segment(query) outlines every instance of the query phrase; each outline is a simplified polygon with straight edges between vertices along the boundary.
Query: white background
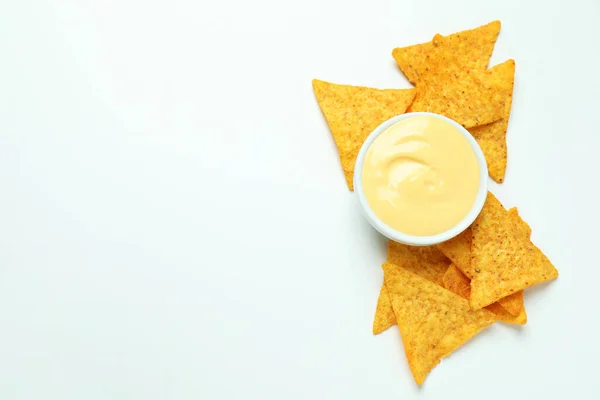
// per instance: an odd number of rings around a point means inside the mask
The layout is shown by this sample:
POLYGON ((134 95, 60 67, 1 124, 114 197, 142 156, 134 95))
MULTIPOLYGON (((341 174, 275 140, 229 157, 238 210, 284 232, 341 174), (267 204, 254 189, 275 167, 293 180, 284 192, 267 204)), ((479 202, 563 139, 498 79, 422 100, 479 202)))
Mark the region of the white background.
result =
POLYGON ((190 0, 2 0, 0 14, 0 400, 109 399, 507 399, 599 398, 598 364, 599 350, 598 180, 600 63, 600 1, 392 1, 304 0, 204 1, 190 0), (529 323, 522 329, 496 324, 440 363, 420 389, 412 379, 396 327, 375 338, 370 334, 387 244, 360 215, 355 196, 347 191, 335 147, 311 90, 311 78, 383 88, 410 87, 390 56, 393 49, 496 20, 503 24, 491 64, 514 58, 518 66, 509 136, 509 164, 505 184, 491 187, 507 207, 516 205, 533 228, 533 239, 561 271, 558 281, 525 292, 529 323))

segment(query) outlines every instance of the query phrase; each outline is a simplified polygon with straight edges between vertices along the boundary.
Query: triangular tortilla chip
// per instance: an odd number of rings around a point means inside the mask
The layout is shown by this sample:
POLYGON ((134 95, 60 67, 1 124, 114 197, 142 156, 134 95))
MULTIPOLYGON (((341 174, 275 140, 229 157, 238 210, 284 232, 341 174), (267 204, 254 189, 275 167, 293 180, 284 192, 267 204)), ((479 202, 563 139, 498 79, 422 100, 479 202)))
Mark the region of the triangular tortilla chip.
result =
POLYGON ((514 207, 510 209, 509 208, 508 213, 512 222, 515 226, 517 233, 527 238, 530 238, 532 232, 531 228, 528 223, 521 218, 517 207, 514 207))
MULTIPOLYGON (((521 318, 525 315, 525 321, 526 319, 526 314, 523 297, 523 291, 519 291, 497 301, 508 313, 521 318)), ((512 207, 508 212, 513 225, 515 226, 517 234, 518 234, 529 239, 531 234, 531 228, 520 216, 516 207, 512 207)))
MULTIPOLYGON (((486 69, 501 27, 500 21, 494 21, 486 25, 470 30, 463 31, 446 36, 453 50, 458 56, 459 61, 466 69, 479 70, 484 70, 486 69)), ((427 72, 428 66, 426 57, 433 46, 432 42, 428 42, 411 46, 400 48, 396 48, 392 51, 392 55, 403 73, 412 84, 417 85, 419 81, 420 76, 427 72)))
POLYGON ((490 177, 499 183, 503 183, 507 162, 507 148, 506 137, 511 109, 514 84, 515 66, 515 62, 511 59, 490 69, 488 72, 494 82, 493 84, 500 89, 504 96, 504 111, 501 119, 490 124, 479 126, 469 129, 470 133, 476 138, 485 156, 490 177))
POLYGON ((437 244, 436 247, 458 267, 463 271, 469 269, 471 261, 471 240, 472 234, 469 226, 464 232, 445 242, 437 244))
POLYGON ((409 108, 410 112, 424 111, 438 113, 448 117, 468 128, 487 124, 499 120, 504 114, 506 99, 500 87, 494 84, 495 80, 484 71, 465 70, 452 47, 452 41, 437 34, 432 41, 433 47, 426 56, 428 71, 421 76, 416 87, 417 91, 414 101, 409 108))
POLYGON ((519 313, 514 315, 508 312, 499 302, 494 302, 484 308, 494 313, 499 321, 506 323, 510 323, 518 325, 525 325, 527 322, 527 314, 523 304, 519 313))
MULTIPOLYGON (((390 240, 388 246, 388 257, 387 261, 404 268, 411 272, 415 273, 441 286, 444 275, 450 263, 449 259, 433 246, 419 247, 409 246, 399 243, 390 240)), ((374 320, 373 333, 376 334, 383 332, 396 323, 387 291, 383 284, 379 297, 374 320)))
POLYGON ((425 246, 419 247, 413 246, 409 246, 390 240, 388 246, 388 256, 387 261, 391 262, 432 282, 441 286, 444 275, 451 261, 441 252, 433 246, 425 246))
MULTIPOLYGON (((437 249, 439 250, 448 258, 464 273, 468 275, 472 273, 470 268, 471 260, 471 250, 472 234, 471 229, 469 226, 465 231, 453 238, 445 242, 440 243, 436 245, 437 249)), ((527 223, 520 218, 517 207, 513 207, 508 212, 512 220, 523 235, 529 237, 531 233, 531 229, 527 223)))
POLYGON ((468 301, 457 295, 426 279, 390 263, 383 265, 386 286, 388 290, 401 335, 409 365, 417 384, 422 384, 428 374, 440 361, 484 328, 495 322, 496 318, 494 314, 485 309, 475 311, 470 309, 468 301))
MULTIPOLYGON (((470 285, 470 279, 466 276, 453 264, 448 269, 443 278, 443 284, 445 288, 462 297, 468 300, 470 297, 471 290, 470 285)), ((527 315, 523 306, 520 311, 520 312, 515 315, 511 314, 502 306, 497 302, 485 307, 485 308, 495 314, 499 321, 521 325, 524 325, 527 321, 527 315)), ((520 293, 522 296, 522 290, 520 293)))
MULTIPOLYGON (((472 234, 470 226, 465 231, 448 241, 436 245, 436 247, 446 255, 460 271, 468 276, 472 276, 475 272, 471 270, 471 250, 472 234)), ((526 314, 523 299, 522 292, 518 292, 497 301, 506 311, 514 316, 520 317, 521 322, 524 315, 526 320, 526 314)), ((527 223, 520 218, 517 208, 513 207, 508 212, 519 233, 527 237, 531 235, 531 229, 527 223)))
POLYGON ((509 314, 516 316, 520 315, 524 312, 525 308, 524 309, 523 290, 512 294, 501 299, 496 303, 500 304, 509 314))
POLYGON ((353 175, 355 163, 358 153, 365 139, 375 128, 385 121, 393 117, 404 113, 413 100, 415 93, 415 89, 378 89, 346 85, 340 85, 314 79, 312 83, 317 100, 330 128, 339 152, 340 159, 349 189, 353 191, 353 175))
POLYGON ((392 307, 386 286, 383 284, 379 295, 373 326, 373 334, 377 335, 378 334, 386 330, 392 326, 396 324, 396 319, 392 307))
POLYGON ((451 264, 445 274, 443 278, 443 285, 446 289, 451 291, 456 294, 468 300, 470 296, 470 279, 463 274, 454 264, 451 264))
POLYGON ((557 270, 543 253, 526 237, 522 233, 519 227, 515 225, 513 219, 494 195, 488 192, 487 199, 481 212, 472 226, 472 239, 471 264, 470 268, 473 272, 471 279, 471 291, 470 304, 475 309, 480 309, 505 297, 538 283, 556 278, 558 274, 557 270))

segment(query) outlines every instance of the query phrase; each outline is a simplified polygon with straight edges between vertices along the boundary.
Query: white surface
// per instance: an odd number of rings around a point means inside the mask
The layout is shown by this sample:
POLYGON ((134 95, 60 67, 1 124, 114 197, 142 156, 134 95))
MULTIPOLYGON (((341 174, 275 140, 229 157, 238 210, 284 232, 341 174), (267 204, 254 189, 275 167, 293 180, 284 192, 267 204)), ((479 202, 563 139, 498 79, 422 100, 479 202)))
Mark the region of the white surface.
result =
POLYGON ((407 113, 393 117, 379 125, 364 141, 356 159, 353 184, 355 195, 367 220, 377 231, 392 240, 412 246, 429 246, 444 242, 453 238, 468 228, 478 216, 482 209, 488 193, 488 171, 485 157, 479 145, 472 135, 461 125, 445 116, 428 112, 407 113), (443 120, 451 125, 466 138, 475 154, 480 170, 478 191, 475 201, 467 215, 453 227, 444 232, 428 236, 417 236, 409 235, 390 227, 375 214, 367 200, 362 185, 362 180, 364 161, 369 148, 379 135, 398 122, 420 115, 427 116, 443 120))
POLYGON ((0 390, 0 399, 396 399, 590 399, 599 397, 598 248, 598 121, 600 9, 599 1, 333 1, 313 0, 290 2, 266 0, 228 2, 185 0, 4 0, 0 6, 0 390), (390 56, 391 49, 482 24, 500 18, 504 24, 492 61, 517 60, 517 79, 509 137, 509 165, 505 184, 491 188, 508 207, 516 205, 533 228, 533 238, 561 271, 559 280, 526 293, 529 322, 523 329, 495 325, 437 366, 420 390, 413 383, 395 327, 379 337, 371 336, 371 324, 382 277, 380 266, 385 256, 385 243, 360 214, 355 197, 347 192, 334 146, 312 93, 311 78, 379 87, 409 87, 390 56))

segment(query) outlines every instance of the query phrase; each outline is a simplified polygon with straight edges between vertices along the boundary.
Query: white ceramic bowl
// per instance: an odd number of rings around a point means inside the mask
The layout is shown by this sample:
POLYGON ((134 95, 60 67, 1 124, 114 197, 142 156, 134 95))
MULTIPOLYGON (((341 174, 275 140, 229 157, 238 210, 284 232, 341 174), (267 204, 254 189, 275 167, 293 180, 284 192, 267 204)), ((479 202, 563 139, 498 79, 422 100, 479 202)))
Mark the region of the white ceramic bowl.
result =
POLYGON ((383 235, 394 241, 414 246, 427 246, 437 244, 448 240, 458 235, 471 225, 482 209, 487 195, 488 179, 488 168, 482 150, 471 134, 462 126, 456 122, 442 115, 426 112, 417 112, 404 114, 391 118, 380 125, 367 137, 360 150, 356 162, 354 172, 354 189, 358 196, 360 204, 366 217, 372 226, 383 235), (468 214, 456 225, 447 231, 432 236, 415 236, 406 234, 390 227, 381 220, 374 212, 368 203, 363 189, 362 180, 363 165, 368 149, 375 139, 390 126, 400 121, 417 116, 428 116, 444 120, 452 125, 467 139, 475 154, 480 170, 479 189, 474 203, 468 214))

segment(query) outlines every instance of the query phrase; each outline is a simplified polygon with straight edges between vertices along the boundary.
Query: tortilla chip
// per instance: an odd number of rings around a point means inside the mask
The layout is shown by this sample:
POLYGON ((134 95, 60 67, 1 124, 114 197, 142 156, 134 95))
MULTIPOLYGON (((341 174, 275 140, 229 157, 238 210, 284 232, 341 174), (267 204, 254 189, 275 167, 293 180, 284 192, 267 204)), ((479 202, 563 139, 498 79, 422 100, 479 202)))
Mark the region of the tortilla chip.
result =
MULTIPOLYGON (((501 27, 500 21, 494 21, 486 25, 470 30, 462 31, 447 36, 449 44, 457 55, 460 62, 465 69, 478 70, 484 70, 486 69, 501 27)), ((410 46, 401 48, 396 48, 392 51, 392 55, 403 73, 412 84, 417 85, 420 77, 428 71, 427 55, 434 45, 430 42, 410 46)))
POLYGON ((517 207, 512 207, 508 212, 513 223, 517 229, 518 233, 523 236, 530 238, 532 230, 528 223, 523 220, 520 216, 517 207))
POLYGON ((425 246, 421 247, 409 246, 389 240, 387 261, 397 265, 430 281, 441 286, 443 281, 443 277, 450 264, 450 260, 446 256, 433 246, 425 246))
MULTIPOLYGON (((471 229, 469 226, 465 231, 453 238, 435 246, 458 267, 462 271, 466 271, 470 270, 471 256, 471 248, 472 234, 471 229)), ((529 225, 520 218, 517 207, 513 207, 508 211, 514 224, 516 225, 520 232, 528 238, 531 234, 531 229, 529 225)))
POLYGON ((443 278, 443 284, 444 288, 445 288, 462 297, 462 298, 469 299, 470 295, 470 279, 466 276, 453 264, 451 264, 445 274, 443 278))
MULTIPOLYGON (((524 314, 526 319, 526 314, 523 297, 523 291, 520 291, 499 300, 498 302, 509 314, 523 318, 524 314)), ((531 234, 531 228, 526 222, 522 220, 518 213, 518 209, 514 207, 507 211, 510 215, 511 220, 517 230, 518 234, 524 237, 529 238, 531 234)))
MULTIPOLYGON (((470 264, 471 238, 472 234, 469 226, 465 231, 453 238, 436 246, 440 251, 454 263, 466 267, 470 264)), ((521 219, 517 207, 512 207, 508 212, 513 222, 522 234, 528 237, 531 235, 531 228, 526 222, 521 219)))
POLYGON ((527 322, 527 314, 523 305, 520 313, 516 315, 510 313, 499 303, 501 302, 497 302, 489 305, 484 308, 494 313, 499 321, 518 325, 525 325, 527 322))
MULTIPOLYGON (((471 248, 472 234, 470 226, 465 231, 446 242, 441 243, 435 246, 444 253, 460 271, 466 274, 465 278, 469 279, 468 276, 472 276, 475 272, 471 270, 471 248)), ((520 321, 526 322, 526 314, 522 295, 521 291, 498 301, 501 306, 511 315, 520 317, 520 321)), ((531 233, 531 229, 528 224, 521 219, 519 215, 516 207, 509 209, 508 212, 513 223, 522 235, 529 237, 531 233)), ((444 281, 444 288, 450 289, 444 281)), ((456 294, 461 294, 455 291, 456 294)))
POLYGON ((490 69, 488 72, 493 82, 492 84, 500 89, 504 97, 504 108, 502 118, 499 120, 490 124, 474 127, 469 130, 478 142, 485 156, 490 177, 499 183, 503 183, 505 174, 507 162, 507 148, 506 137, 511 109, 514 84, 515 66, 515 62, 511 59, 490 69))
POLYGON ((472 248, 470 269, 473 274, 471 278, 471 291, 470 304, 475 309, 479 309, 510 295, 538 283, 557 278, 559 273, 545 255, 526 237, 522 233, 522 229, 515 225, 511 216, 493 194, 489 192, 482 211, 472 225, 472 248))
POLYGON ((383 265, 385 281, 400 331, 409 365, 417 384, 422 384, 428 374, 440 361, 480 331, 493 323, 496 319, 494 314, 485 309, 475 311, 470 309, 468 301, 426 279, 393 264, 387 262, 383 265))
POLYGON ((378 334, 386 330, 392 326, 396 324, 396 320, 386 286, 383 284, 379 295, 373 326, 373 334, 377 335, 378 334))
POLYGON ((520 315, 525 309, 524 306, 523 291, 519 291, 503 298, 497 301, 509 314, 516 316, 520 315))
MULTIPOLYGON (((470 297, 471 290, 470 285, 470 279, 465 275, 452 263, 443 277, 443 286, 454 293, 468 300, 470 297)), ((524 325, 527 321, 527 315, 523 306, 519 313, 513 315, 498 303, 494 303, 484 308, 495 314, 498 320, 507 323, 511 323, 520 325, 524 325)))
MULTIPOLYGON (((499 300, 498 302, 507 312, 521 319, 527 320, 523 297, 523 291, 520 291, 499 300)), ((518 234, 524 236, 522 237, 530 238, 531 232, 530 226, 524 221, 521 218, 516 207, 512 207, 508 212, 510 215, 511 220, 517 230, 518 234)))
POLYGON ((437 34, 432 41, 433 46, 426 56, 428 71, 422 75, 416 87, 417 91, 414 101, 409 108, 410 112, 424 111, 442 114, 469 128, 486 124, 499 120, 504 114, 506 99, 502 92, 501 88, 494 84, 495 80, 488 74, 482 71, 464 69, 452 47, 452 41, 437 34))
POLYGON ((468 270, 471 262, 471 240, 472 234, 469 226, 464 232, 445 242, 436 245, 437 248, 457 266, 463 271, 468 270))
MULTIPOLYGON (((472 225, 459 235, 449 241, 436 245, 466 276, 472 279, 478 273, 471 267, 472 259, 472 225)), ((528 238, 531 233, 531 229, 527 223, 520 218, 517 207, 514 207, 505 212, 513 225, 516 233, 520 236, 524 236, 528 238)), ((490 191, 487 196, 491 195, 490 191)))
POLYGON ((340 159, 349 189, 353 191, 353 175, 355 163, 358 153, 365 139, 375 128, 385 121, 393 117, 404 113, 413 100, 415 93, 415 89, 376 89, 364 87, 345 85, 340 85, 314 79, 312 83, 317 100, 330 128, 339 152, 340 159))
MULTIPOLYGON (((388 261, 396 265, 400 266, 437 284, 442 286, 443 277, 451 261, 433 246, 423 247, 419 247, 409 246, 399 243, 390 240, 388 246, 388 261)), ((392 308, 387 291, 384 284, 381 290, 377 305, 373 328, 373 333, 376 334, 383 332, 397 323, 392 308)))

